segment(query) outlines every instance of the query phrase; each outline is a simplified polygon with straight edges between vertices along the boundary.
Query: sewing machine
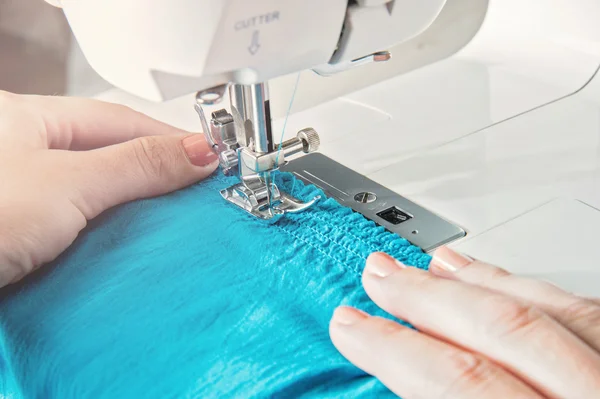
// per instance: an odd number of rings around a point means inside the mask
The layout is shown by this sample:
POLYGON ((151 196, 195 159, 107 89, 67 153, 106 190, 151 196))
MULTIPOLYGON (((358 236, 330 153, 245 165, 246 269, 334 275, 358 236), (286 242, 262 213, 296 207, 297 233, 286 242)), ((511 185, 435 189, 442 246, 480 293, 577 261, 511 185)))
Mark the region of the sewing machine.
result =
POLYGON ((179 0, 146 6, 144 0, 62 0, 62 6, 89 62, 107 81, 139 97, 165 102, 157 106, 113 89, 98 98, 127 104, 183 128, 198 130, 198 118, 190 109, 192 103, 201 106, 204 129, 221 154, 222 170, 239 175, 239 184, 224 191, 225 198, 259 217, 267 218, 282 212, 299 211, 309 206, 274 190, 269 173, 279 167, 323 188, 325 193, 427 250, 448 242, 468 254, 520 273, 545 277, 579 293, 596 294, 600 250, 595 237, 600 224, 600 165, 598 161, 600 108, 600 30, 596 22, 600 14, 600 4, 595 0, 582 0, 575 4, 567 0, 413 0, 245 1, 179 0), (282 145, 278 142, 298 71, 303 71, 282 145), (222 112, 223 105, 210 104, 220 99, 231 102, 228 110, 222 112))
POLYGON ((113 1, 62 1, 62 6, 76 37, 92 67, 108 81, 134 94, 151 100, 164 101, 196 91, 196 109, 208 141, 218 154, 222 173, 239 177, 239 183, 220 192, 223 198, 258 218, 267 219, 307 209, 320 198, 304 203, 279 189, 272 179, 272 173, 281 169, 291 172, 303 180, 321 187, 326 193, 426 250, 430 250, 464 235, 464 231, 403 197, 324 156, 313 156, 298 162, 287 162, 290 157, 299 153, 313 153, 319 149, 320 135, 311 127, 300 129, 296 136, 281 143, 272 128, 268 80, 280 76, 309 69, 322 76, 329 76, 370 63, 386 62, 392 58, 388 48, 413 38, 430 26, 442 10, 446 0, 366 0, 248 1, 180 0, 154 4, 147 12, 144 0, 113 1), (209 119, 203 106, 219 103, 228 93, 230 107, 212 112, 209 119), (127 34, 119 33, 119 40, 106 40, 106 26, 124 26, 127 34), (113 62, 126 56, 127 63, 113 62))

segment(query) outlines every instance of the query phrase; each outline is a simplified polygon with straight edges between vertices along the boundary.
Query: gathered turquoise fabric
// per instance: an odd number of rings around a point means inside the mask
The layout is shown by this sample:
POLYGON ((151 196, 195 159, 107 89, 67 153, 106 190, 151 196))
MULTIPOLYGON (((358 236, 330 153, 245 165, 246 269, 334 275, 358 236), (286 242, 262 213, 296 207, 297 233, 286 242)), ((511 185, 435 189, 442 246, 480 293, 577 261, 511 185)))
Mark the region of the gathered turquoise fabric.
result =
MULTIPOLYGON (((380 382, 351 365, 336 350, 329 339, 328 324, 334 309, 340 304, 351 305, 385 317, 385 313, 370 301, 361 286, 360 277, 367 255, 374 251, 384 251, 407 264, 425 269, 431 259, 419 249, 330 199, 322 199, 308 211, 283 217, 273 224, 255 219, 222 200, 217 191, 232 184, 232 179, 215 176, 202 183, 162 197, 130 203, 114 209, 92 222, 69 250, 56 260, 25 280, 0 291, 0 397, 15 399, 193 398, 384 397, 391 394, 380 382)), ((276 182, 304 201, 323 193, 312 186, 306 186, 289 174, 279 174, 276 182)))

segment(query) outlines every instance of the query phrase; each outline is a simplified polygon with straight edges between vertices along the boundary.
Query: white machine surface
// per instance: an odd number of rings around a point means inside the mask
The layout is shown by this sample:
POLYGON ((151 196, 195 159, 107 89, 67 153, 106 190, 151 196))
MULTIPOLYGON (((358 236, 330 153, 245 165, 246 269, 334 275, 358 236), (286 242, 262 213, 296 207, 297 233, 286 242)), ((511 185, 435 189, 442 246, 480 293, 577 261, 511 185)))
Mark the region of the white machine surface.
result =
MULTIPOLYGON (((469 43, 450 57, 359 90, 353 91, 319 104, 320 93, 313 93, 315 106, 290 115, 285 136, 291 137, 300 129, 310 125, 320 132, 322 153, 428 209, 463 228, 468 235, 450 245, 476 258, 500 265, 514 272, 547 279, 580 294, 600 296, 600 72, 600 3, 596 0, 491 0, 477 2, 488 8, 481 27, 469 43)), ((190 95, 160 104, 145 102, 117 89, 98 96, 105 100, 127 104, 157 118, 189 130, 200 131, 198 119, 191 109, 194 97, 190 95)), ((308 71, 302 73, 300 85, 314 84, 316 78, 308 71)), ((276 135, 282 130, 283 118, 277 118, 272 128, 276 135)), ((319 90, 327 91, 327 78, 319 78, 319 90)), ((418 45, 435 47, 438 43, 430 39, 418 45)), ((446 29, 453 30, 451 21, 446 29)))

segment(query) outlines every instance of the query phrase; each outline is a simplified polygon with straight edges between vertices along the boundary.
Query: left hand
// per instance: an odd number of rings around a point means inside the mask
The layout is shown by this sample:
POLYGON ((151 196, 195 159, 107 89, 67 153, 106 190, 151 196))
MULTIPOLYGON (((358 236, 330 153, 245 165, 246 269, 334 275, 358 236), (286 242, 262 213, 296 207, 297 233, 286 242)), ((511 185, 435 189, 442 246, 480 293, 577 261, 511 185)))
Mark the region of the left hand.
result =
POLYGON ((391 390, 405 399, 424 398, 582 398, 600 397, 600 302, 596 299, 587 299, 570 294, 548 283, 515 276, 502 269, 462 256, 445 247, 435 253, 429 272, 410 267, 405 267, 386 255, 379 253, 370 256, 362 278, 367 294, 382 308, 391 314, 414 325, 418 332, 386 319, 370 316, 353 308, 343 307, 337 309, 330 325, 330 335, 337 349, 353 363, 368 373, 377 377, 391 390))
POLYGON ((162 123, 124 106, 87 99, 17 95, 0 91, 0 287, 18 280, 35 269, 54 259, 69 246, 90 220, 109 208, 132 200, 160 195, 179 189, 201 180, 210 175, 218 165, 217 156, 201 134, 192 134, 162 123))

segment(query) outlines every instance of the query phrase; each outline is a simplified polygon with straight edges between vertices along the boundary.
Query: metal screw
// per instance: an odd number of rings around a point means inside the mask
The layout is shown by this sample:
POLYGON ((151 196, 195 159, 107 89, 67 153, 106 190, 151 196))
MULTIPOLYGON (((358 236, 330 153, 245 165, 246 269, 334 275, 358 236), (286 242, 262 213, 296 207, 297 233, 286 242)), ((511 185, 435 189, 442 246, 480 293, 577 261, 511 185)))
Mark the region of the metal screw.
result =
POLYGON ((374 202, 377 198, 375 194, 370 192, 362 192, 357 194, 353 197, 356 202, 365 204, 374 202))

